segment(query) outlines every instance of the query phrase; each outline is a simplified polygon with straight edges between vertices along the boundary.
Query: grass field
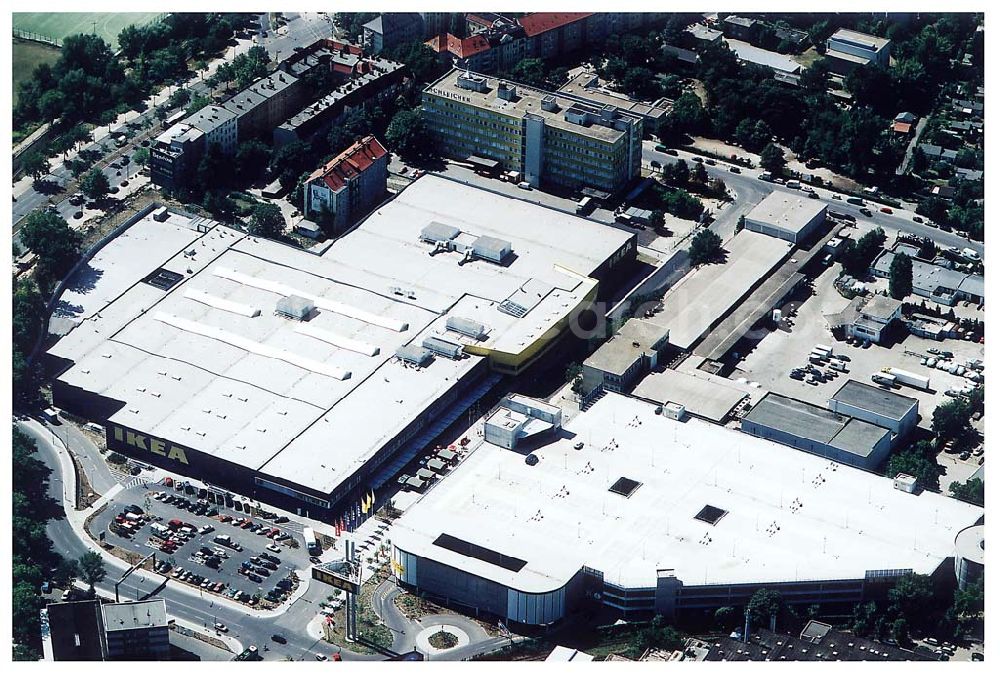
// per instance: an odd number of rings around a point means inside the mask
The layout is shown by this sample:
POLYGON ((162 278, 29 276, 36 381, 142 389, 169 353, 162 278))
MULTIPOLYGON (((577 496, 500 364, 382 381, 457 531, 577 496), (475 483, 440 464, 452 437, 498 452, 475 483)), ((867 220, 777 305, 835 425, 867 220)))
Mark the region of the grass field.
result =
POLYGON ((12 80, 14 103, 17 104, 17 88, 20 82, 29 79, 37 66, 46 63, 51 65, 58 59, 60 52, 58 48, 34 42, 14 39, 12 54, 12 80))
POLYGON ((62 13, 44 12, 13 13, 13 28, 37 33, 52 38, 61 39, 73 34, 94 32, 116 49, 118 35, 122 29, 131 24, 142 25, 161 15, 161 13, 84 13, 66 12, 62 13))

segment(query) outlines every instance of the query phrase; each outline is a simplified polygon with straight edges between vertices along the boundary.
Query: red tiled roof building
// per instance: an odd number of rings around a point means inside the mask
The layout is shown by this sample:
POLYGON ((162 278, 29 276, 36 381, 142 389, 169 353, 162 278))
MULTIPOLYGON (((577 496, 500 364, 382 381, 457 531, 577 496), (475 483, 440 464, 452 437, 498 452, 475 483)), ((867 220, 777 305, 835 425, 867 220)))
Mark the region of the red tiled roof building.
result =
POLYGON ((374 136, 370 135, 358 141, 310 175, 305 185, 303 214, 308 218, 316 218, 328 224, 336 232, 346 229, 377 204, 385 195, 388 170, 389 153, 374 136))

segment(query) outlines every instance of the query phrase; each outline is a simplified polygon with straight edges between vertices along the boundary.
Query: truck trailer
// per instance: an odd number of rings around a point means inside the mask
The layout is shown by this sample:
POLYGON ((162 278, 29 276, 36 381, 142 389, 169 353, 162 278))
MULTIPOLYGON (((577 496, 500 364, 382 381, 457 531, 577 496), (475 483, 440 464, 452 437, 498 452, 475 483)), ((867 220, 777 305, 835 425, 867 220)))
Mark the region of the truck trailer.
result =
POLYGON ((929 390, 930 386, 930 382, 929 377, 924 376, 893 367, 888 369, 885 373, 893 376, 897 382, 922 390, 929 390))

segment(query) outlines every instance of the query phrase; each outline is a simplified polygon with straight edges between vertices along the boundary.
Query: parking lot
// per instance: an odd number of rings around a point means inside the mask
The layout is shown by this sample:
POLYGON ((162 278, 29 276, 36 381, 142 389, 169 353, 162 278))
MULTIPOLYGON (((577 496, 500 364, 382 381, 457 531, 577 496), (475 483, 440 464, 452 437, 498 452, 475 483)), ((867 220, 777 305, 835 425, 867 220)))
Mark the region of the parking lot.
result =
POLYGON ((931 386, 929 392, 902 385, 895 385, 894 392, 918 399, 923 426, 927 428, 933 410, 947 398, 947 391, 968 385, 964 377, 922 365, 921 359, 928 356, 928 349, 947 350, 954 354, 953 361, 963 364, 969 359, 984 359, 984 345, 962 340, 937 341, 909 335, 901 343, 889 348, 877 345, 865 348, 834 340, 823 316, 843 310, 849 302, 832 287, 840 268, 838 263, 822 272, 814 281, 815 294, 798 305, 789 331, 771 331, 738 365, 734 378, 743 377, 768 389, 792 397, 823 406, 848 378, 871 384, 871 375, 887 367, 895 367, 929 377, 931 386), (789 375, 790 368, 807 364, 810 351, 817 344, 832 346, 834 355, 846 361, 847 373, 837 372, 833 378, 813 385, 804 380, 793 380, 789 375))
POLYGON ((170 577, 172 584, 188 584, 200 589, 202 595, 222 594, 251 605, 259 604, 253 596, 264 598, 264 604, 277 603, 295 589, 293 572, 309 569, 309 555, 301 545, 301 534, 292 531, 292 524, 263 520, 221 505, 215 505, 179 489, 161 485, 139 485, 120 492, 91 527, 93 532, 104 531, 107 543, 145 556, 155 552, 157 562, 169 564, 169 570, 160 572, 170 577), (135 508, 143 510, 134 520, 135 508))

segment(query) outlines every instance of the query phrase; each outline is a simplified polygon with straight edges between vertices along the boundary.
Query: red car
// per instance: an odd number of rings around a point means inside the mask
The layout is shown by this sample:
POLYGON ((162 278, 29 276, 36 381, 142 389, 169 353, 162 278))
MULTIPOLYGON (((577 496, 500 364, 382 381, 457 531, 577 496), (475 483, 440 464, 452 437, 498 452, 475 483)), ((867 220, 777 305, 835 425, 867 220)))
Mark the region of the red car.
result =
POLYGON ((882 207, 881 209, 880 207, 880 212, 888 214, 892 214, 893 213, 892 209, 891 209, 887 207, 882 207))

